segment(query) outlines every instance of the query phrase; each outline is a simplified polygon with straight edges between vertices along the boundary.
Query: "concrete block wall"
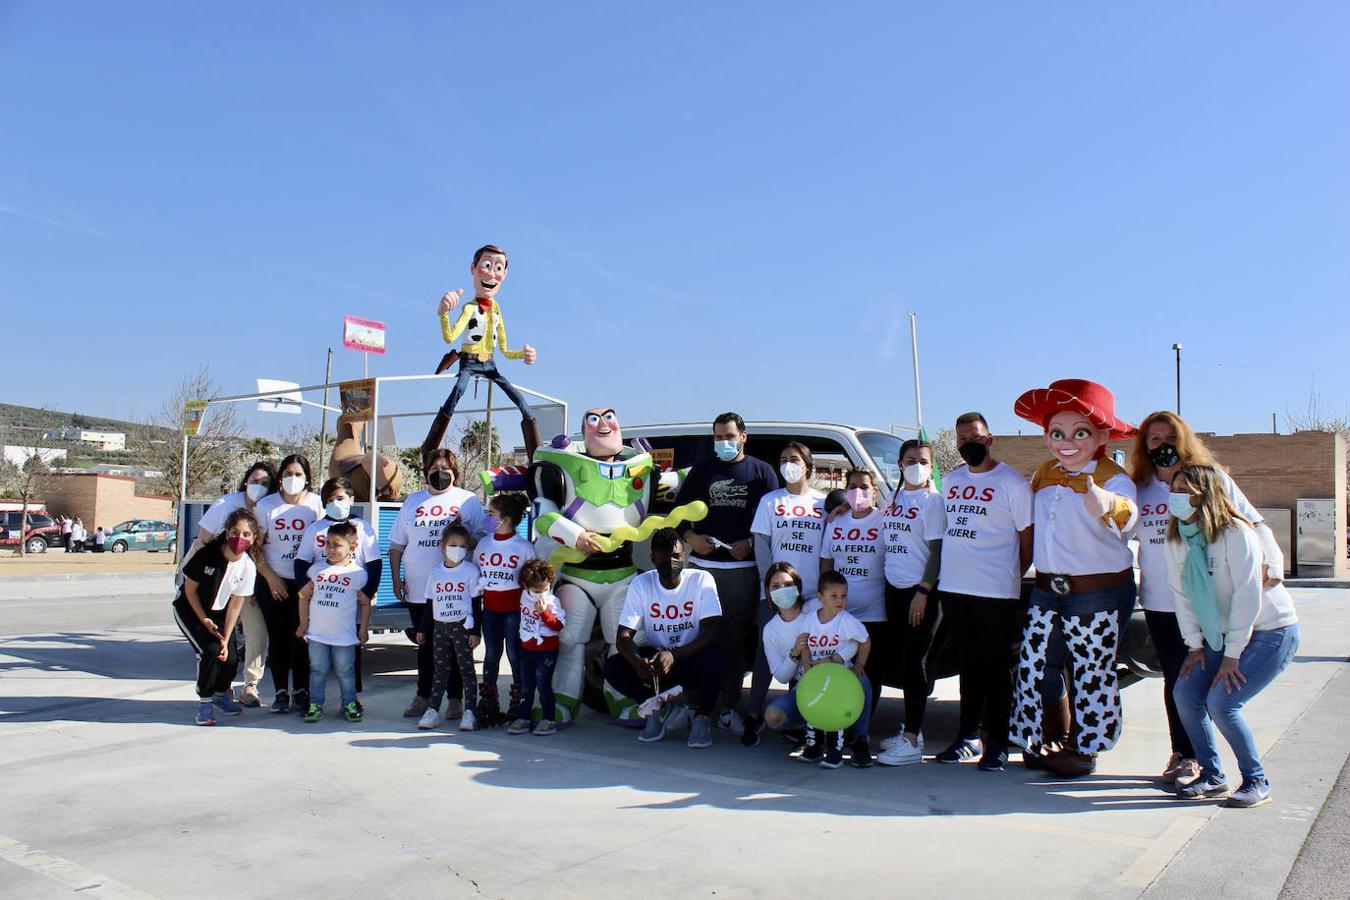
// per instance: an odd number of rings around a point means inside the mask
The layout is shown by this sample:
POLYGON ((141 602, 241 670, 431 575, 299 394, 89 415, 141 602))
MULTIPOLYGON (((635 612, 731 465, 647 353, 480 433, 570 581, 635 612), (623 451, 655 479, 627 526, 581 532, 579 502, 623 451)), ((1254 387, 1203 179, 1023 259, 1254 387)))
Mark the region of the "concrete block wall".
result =
POLYGON ((135 479, 127 477, 90 473, 54 476, 50 479, 46 496, 47 509, 53 514, 80 518, 90 533, 100 526, 108 527, 128 519, 154 519, 171 521, 175 520, 173 498, 135 493, 135 479))

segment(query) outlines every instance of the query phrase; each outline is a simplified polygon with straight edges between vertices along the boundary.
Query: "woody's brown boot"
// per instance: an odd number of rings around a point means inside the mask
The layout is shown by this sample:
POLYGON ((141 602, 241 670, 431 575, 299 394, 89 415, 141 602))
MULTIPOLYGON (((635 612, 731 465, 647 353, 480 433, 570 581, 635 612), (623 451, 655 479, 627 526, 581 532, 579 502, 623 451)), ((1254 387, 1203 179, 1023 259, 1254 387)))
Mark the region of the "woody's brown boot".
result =
POLYGON ((532 461, 534 451, 539 445, 540 441, 537 420, 533 419, 522 419, 521 425, 526 455, 528 460, 532 461))
POLYGON ((450 417, 443 412, 438 410, 421 447, 421 453, 424 461, 429 453, 439 447, 450 422, 450 417))

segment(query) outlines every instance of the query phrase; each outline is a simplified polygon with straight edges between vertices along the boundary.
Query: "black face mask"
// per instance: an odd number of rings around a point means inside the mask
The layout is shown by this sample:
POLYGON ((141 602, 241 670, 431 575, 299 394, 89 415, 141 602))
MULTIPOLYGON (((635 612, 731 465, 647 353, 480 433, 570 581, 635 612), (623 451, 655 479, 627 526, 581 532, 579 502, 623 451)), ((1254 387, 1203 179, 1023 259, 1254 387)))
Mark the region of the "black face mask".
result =
POLYGON ((658 568, 659 575, 665 582, 674 582, 679 579, 685 564, 684 558, 677 559, 672 557, 665 560, 658 568))
POLYGON ((1163 468, 1169 468, 1180 462, 1180 458, 1175 446, 1168 443, 1162 443, 1148 452, 1149 458, 1156 467, 1163 468))
POLYGON ((988 455, 988 449, 986 445, 982 443, 972 441, 964 444, 958 448, 958 453, 969 466, 979 466, 985 461, 988 455))
POLYGON ((429 485, 438 492, 449 488, 453 482, 451 474, 443 469, 436 469, 429 474, 427 480, 429 485))

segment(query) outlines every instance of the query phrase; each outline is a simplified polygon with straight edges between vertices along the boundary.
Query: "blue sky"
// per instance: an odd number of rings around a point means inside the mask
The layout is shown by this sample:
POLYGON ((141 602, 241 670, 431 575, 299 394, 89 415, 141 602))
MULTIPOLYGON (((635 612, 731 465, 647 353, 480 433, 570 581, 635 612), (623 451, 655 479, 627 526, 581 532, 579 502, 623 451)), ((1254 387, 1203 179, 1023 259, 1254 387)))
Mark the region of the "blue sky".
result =
MULTIPOLYGON (((1173 404, 1173 342, 1183 341, 1183 412, 1201 431, 1268 431, 1273 413, 1304 410, 1314 383, 1332 414, 1350 408, 1350 166, 1350 7, 1335 3, 928 4, 334 3, 242 4, 0 2, 0 297, 8 329, 3 400, 111 416, 143 416, 202 361, 229 393, 251 391, 255 376, 321 382, 326 347, 337 344, 335 376, 359 375, 361 359, 339 347, 343 313, 387 321, 390 353, 372 363, 375 374, 429 372, 444 351, 433 310, 444 289, 467 286, 470 252, 488 240, 507 247, 513 264, 501 296, 512 340, 537 346, 539 364, 503 363, 508 377, 575 404, 617 406, 626 422, 707 419, 719 411, 880 426, 914 420, 905 309, 918 311, 927 424, 980 408, 1000 432, 1022 426, 1010 410, 1019 392, 1063 376, 1103 380, 1128 419, 1173 404)), ((387 399, 402 410, 432 405, 411 393, 387 399)))

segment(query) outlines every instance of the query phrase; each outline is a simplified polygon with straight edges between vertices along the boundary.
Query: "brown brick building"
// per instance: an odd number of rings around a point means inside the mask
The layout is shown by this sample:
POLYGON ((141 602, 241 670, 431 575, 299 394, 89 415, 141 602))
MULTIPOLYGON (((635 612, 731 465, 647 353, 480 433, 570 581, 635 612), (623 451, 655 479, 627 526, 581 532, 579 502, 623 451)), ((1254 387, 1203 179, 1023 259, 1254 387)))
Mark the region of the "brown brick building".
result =
MULTIPOLYGON (((1202 439, 1256 507, 1263 510, 1288 510, 1290 518, 1272 514, 1268 519, 1286 553, 1288 567, 1293 570, 1297 549, 1297 536, 1292 524, 1297 499, 1335 499, 1337 547, 1334 572, 1323 573, 1343 577, 1350 573, 1346 558, 1347 510, 1347 450, 1345 440, 1332 432, 1304 431, 1286 435, 1275 434, 1201 435, 1202 439)), ((1050 457, 1042 435, 1001 435, 996 437, 995 455, 1030 477, 1036 467, 1050 457)), ((1129 443, 1112 443, 1111 450, 1119 448, 1129 452, 1129 443)))
POLYGON ((50 476, 45 494, 45 505, 50 514, 80 518, 91 535, 97 527, 108 527, 128 519, 150 519, 172 521, 176 519, 173 498, 139 494, 135 490, 135 480, 129 477, 90 473, 50 476))

